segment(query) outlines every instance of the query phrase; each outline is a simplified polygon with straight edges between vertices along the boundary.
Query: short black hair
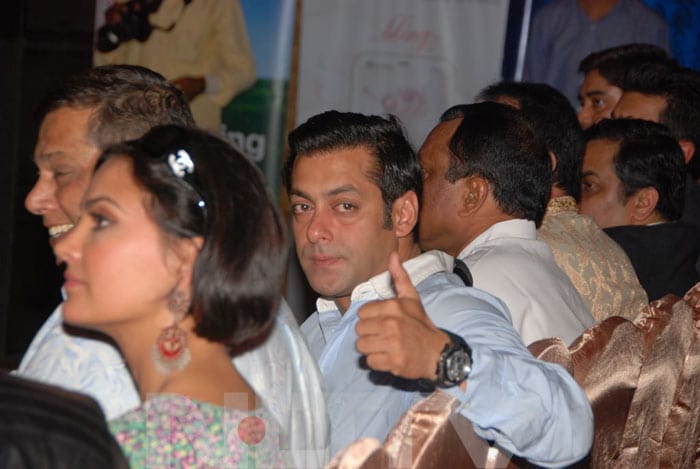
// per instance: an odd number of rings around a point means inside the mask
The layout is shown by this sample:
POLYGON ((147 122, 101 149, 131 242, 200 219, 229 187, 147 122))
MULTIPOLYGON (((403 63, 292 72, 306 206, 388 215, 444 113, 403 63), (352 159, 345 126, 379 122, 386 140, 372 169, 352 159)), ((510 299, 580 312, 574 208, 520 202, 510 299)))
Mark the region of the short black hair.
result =
POLYGON ((646 95, 663 97, 666 101, 666 106, 660 115, 659 122, 667 126, 677 139, 685 139, 693 141, 696 145, 700 145, 700 73, 686 68, 671 68, 657 63, 647 63, 629 69, 625 75, 622 85, 624 91, 637 92, 646 95))
POLYGON ((578 71, 585 74, 597 69, 601 76, 607 80, 611 85, 621 87, 620 84, 627 70, 642 63, 651 62, 658 62, 670 64, 674 63, 665 50, 657 45, 642 43, 630 43, 609 48, 593 52, 588 55, 580 62, 578 71))
POLYGON ((553 177, 554 185, 560 188, 578 201, 581 194, 581 168, 585 147, 582 130, 579 123, 574 109, 567 98, 553 87, 542 83, 512 82, 501 82, 490 85, 479 93, 478 100, 494 101, 501 97, 509 97, 517 101, 521 112, 543 141, 547 147, 554 155, 557 162, 553 177))
POLYGON ((202 130, 176 126, 158 126, 146 133, 142 138, 110 147, 100 156, 95 170, 112 157, 127 157, 132 161, 134 177, 150 196, 147 210, 165 234, 177 238, 203 237, 204 242, 195 262, 192 278, 192 300, 189 312, 194 318, 196 334, 211 341, 223 343, 231 350, 239 349, 268 331, 280 300, 288 253, 285 229, 259 170, 228 143, 202 130), (179 155, 185 151, 193 163, 193 173, 178 178, 168 161, 169 155, 179 155))
POLYGON ((685 168, 683 154, 677 141, 664 125, 638 119, 602 120, 585 131, 586 141, 607 140, 618 143, 619 147, 614 159, 615 172, 622 185, 620 197, 623 202, 642 188, 652 187, 657 190, 659 197, 656 209, 665 220, 671 221, 679 219, 683 212, 685 197, 685 168))
POLYGON ((184 95, 161 75, 144 67, 132 65, 107 65, 87 69, 63 79, 44 97, 36 112, 35 119, 40 123, 47 114, 64 107, 80 109, 94 109, 89 122, 88 136, 98 148, 103 149, 112 144, 127 140, 138 138, 154 126, 169 124, 188 126, 195 125, 189 105, 184 95))
POLYGON ((453 106, 443 113, 440 120, 444 122, 458 118, 462 119, 450 141, 450 165, 445 176, 449 182, 473 175, 483 177, 491 184, 494 198, 503 212, 515 217, 534 221, 538 227, 543 218, 550 195, 552 180, 552 166, 546 147, 519 110, 499 103, 485 102, 481 103, 453 106))
MULTIPOLYGON (((394 201, 409 191, 415 192, 419 200, 422 194, 422 176, 421 169, 416 153, 407 139, 405 131, 398 118, 392 115, 386 117, 349 112, 327 111, 312 117, 292 131, 288 137, 290 153, 283 170, 283 181, 287 191, 291 191, 292 181, 292 171, 297 158, 341 149, 364 148, 376 159, 377 166, 375 174, 370 175, 380 189, 385 207, 385 228, 391 228, 391 208, 394 201)), ((416 236, 417 226, 413 231, 416 236)))

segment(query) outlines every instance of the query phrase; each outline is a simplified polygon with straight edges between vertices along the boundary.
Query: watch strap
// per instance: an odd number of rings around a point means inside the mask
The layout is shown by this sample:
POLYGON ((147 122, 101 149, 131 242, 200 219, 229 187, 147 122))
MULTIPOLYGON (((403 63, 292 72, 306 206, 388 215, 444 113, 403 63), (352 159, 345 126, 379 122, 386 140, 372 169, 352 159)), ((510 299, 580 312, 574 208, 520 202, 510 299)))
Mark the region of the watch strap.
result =
POLYGON ((436 366, 436 379, 434 382, 435 385, 442 388, 451 387, 460 384, 466 377, 458 382, 453 381, 448 377, 447 368, 447 364, 449 356, 459 350, 465 351, 471 360, 471 349, 462 337, 447 330, 440 328, 440 330, 447 334, 451 342, 446 343, 441 353, 436 366))

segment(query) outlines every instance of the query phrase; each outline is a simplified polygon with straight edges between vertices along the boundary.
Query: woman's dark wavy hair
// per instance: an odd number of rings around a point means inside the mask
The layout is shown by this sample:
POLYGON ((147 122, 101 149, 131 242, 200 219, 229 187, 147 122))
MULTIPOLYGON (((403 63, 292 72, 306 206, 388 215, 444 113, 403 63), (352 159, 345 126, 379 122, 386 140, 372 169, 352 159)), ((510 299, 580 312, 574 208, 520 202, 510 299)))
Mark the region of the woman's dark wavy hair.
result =
POLYGON ((280 300, 288 253, 285 229, 258 169, 226 142, 201 130, 170 125, 155 127, 139 139, 109 147, 99 158, 96 169, 111 158, 126 156, 132 161, 135 181, 151 195, 147 210, 166 235, 181 238, 202 237, 204 241, 193 268, 191 305, 188 313, 193 315, 195 323, 194 332, 203 338, 224 344, 232 351, 241 349, 249 341, 257 339, 268 331, 280 300), (194 172, 183 179, 175 176, 166 160, 169 154, 175 154, 180 150, 185 150, 194 164, 194 172))

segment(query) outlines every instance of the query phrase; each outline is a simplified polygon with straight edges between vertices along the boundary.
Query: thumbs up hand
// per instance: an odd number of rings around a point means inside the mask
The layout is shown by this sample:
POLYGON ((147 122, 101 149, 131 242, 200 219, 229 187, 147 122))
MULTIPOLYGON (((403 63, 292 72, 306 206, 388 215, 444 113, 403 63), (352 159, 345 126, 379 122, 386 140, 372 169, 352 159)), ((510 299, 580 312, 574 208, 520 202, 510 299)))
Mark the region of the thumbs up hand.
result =
POLYGON ((445 345, 450 342, 449 336, 435 326, 425 312, 419 296, 408 275, 401 264, 397 252, 392 252, 389 261, 389 269, 397 296, 393 299, 371 302, 361 307, 358 313, 359 319, 356 328, 358 338, 356 345, 359 352, 365 355, 368 366, 375 370, 389 372, 396 376, 411 379, 423 378, 433 381, 436 377, 436 364, 445 345))

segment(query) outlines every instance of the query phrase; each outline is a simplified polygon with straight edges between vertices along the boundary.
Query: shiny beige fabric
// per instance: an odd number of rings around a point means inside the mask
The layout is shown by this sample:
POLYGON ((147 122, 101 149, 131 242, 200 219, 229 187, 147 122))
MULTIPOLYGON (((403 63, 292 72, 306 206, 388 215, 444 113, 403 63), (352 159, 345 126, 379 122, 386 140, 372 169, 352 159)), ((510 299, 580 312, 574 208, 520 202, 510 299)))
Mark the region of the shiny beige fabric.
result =
POLYGON ((539 358, 558 363, 573 371, 575 379, 584 389, 592 405, 595 421, 595 435, 593 447, 588 458, 577 466, 599 468, 623 467, 636 468, 673 468, 700 467, 697 457, 700 437, 700 283, 687 292, 683 300, 671 295, 653 302, 642 310, 634 322, 618 317, 612 317, 589 329, 566 350, 559 339, 546 339, 531 344, 528 349, 539 358))
POLYGON ((538 239, 547 243, 554 255, 556 262, 569 277, 593 315, 597 323, 615 314, 632 320, 648 301, 647 296, 640 284, 630 260, 620 246, 603 232, 590 217, 578 214, 576 203, 572 197, 566 196, 550 200, 542 225, 538 230, 538 239))
POLYGON ((436 391, 411 408, 387 436, 384 446, 394 465, 391 467, 421 469, 444 468, 485 468, 506 467, 509 457, 491 447, 475 434, 470 423, 455 411, 458 401, 453 397, 440 391, 436 391))
POLYGON ((389 458, 379 441, 374 438, 361 438, 339 452, 334 457, 325 467, 327 469, 354 469, 358 468, 369 469, 387 469, 389 466, 389 458))
POLYGON ((579 467, 607 467, 608 463, 618 458, 619 444, 627 420, 628 410, 634 394, 638 377, 640 372, 644 345, 642 334, 630 321, 620 317, 612 317, 586 330, 567 350, 559 338, 545 339, 531 344, 528 348, 538 358, 559 364, 573 372, 575 378, 585 391, 593 409, 595 425, 594 444, 588 458, 580 463, 579 467))

